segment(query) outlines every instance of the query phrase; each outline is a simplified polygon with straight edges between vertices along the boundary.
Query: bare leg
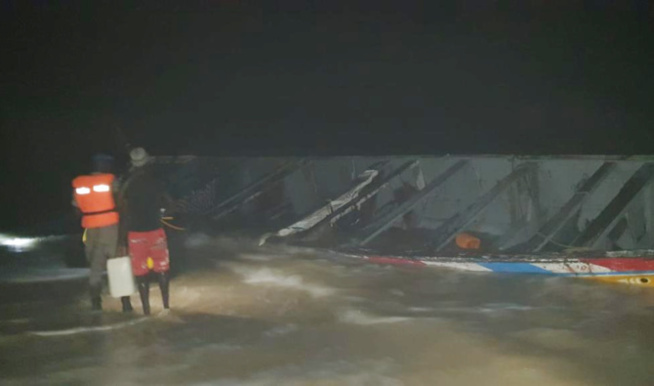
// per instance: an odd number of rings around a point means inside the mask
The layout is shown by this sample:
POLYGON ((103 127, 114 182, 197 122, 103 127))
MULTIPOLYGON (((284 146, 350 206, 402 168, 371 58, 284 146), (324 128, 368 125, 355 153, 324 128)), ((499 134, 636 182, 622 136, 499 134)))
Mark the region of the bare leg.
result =
POLYGON ((139 292, 143 307, 143 311, 145 315, 149 315, 150 313, 149 294, 149 290, 148 275, 141 276, 136 277, 139 292))
POLYGON ((161 291, 163 304, 163 309, 169 309, 169 283, 170 277, 169 272, 162 272, 158 273, 158 277, 159 285, 161 291))

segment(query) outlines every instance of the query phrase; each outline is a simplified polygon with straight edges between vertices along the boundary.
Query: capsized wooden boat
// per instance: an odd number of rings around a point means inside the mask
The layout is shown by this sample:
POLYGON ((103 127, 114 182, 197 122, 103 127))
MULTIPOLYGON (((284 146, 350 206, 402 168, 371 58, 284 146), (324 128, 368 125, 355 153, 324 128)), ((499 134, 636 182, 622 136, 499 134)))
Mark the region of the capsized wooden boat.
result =
POLYGON ((563 253, 512 255, 482 255, 424 256, 418 255, 410 256, 388 255, 374 253, 370 251, 361 250, 344 252, 349 256, 362 259, 375 264, 407 265, 419 267, 433 267, 465 271, 512 274, 549 275, 590 279, 604 282, 626 284, 649 287, 654 287, 654 250, 604 251, 591 251, 563 253))

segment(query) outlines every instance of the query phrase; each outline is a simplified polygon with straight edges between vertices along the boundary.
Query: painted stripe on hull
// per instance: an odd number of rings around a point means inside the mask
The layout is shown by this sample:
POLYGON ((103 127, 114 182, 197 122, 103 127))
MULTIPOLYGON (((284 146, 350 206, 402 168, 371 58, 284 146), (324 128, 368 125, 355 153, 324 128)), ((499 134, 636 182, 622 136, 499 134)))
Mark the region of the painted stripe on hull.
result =
POLYGON ((475 263, 457 263, 443 262, 425 261, 425 264, 429 266, 434 266, 438 267, 455 269, 460 270, 482 272, 492 272, 492 270, 479 264, 475 263))
POLYGON ((608 260, 623 260, 622 258, 594 259, 582 259, 587 262, 576 260, 564 263, 557 262, 553 263, 499 262, 444 262, 440 261, 412 259, 399 257, 365 256, 366 260, 379 264, 422 266, 432 266, 460 270, 482 272, 538 274, 561 276, 596 277, 629 277, 654 275, 654 262, 649 259, 624 259, 624 264, 619 264, 608 260), (620 271, 607 268, 607 266, 619 267, 620 271), (645 270, 639 269, 629 269, 633 267, 640 268, 650 268, 645 270))
MULTIPOLYGON (((654 271, 624 271, 622 272, 609 272, 603 273, 581 274, 577 274, 573 275, 575 276, 587 277, 585 276, 593 277, 616 276, 627 276, 650 275, 654 275, 654 271)), ((565 276, 567 275, 562 275, 565 276)))
POLYGON ((590 280, 597 281, 605 283, 624 284, 637 286, 648 287, 654 287, 654 275, 637 275, 633 276, 617 275, 612 275, 610 276, 607 275, 603 276, 588 276, 583 278, 590 280))
POLYGON ((593 273, 595 274, 600 273, 613 272, 611 270, 605 267, 593 264, 586 263, 574 261, 573 262, 559 263, 532 263, 532 264, 550 272, 557 274, 584 274, 593 273))
POLYGON ((480 265, 489 269, 494 272, 505 273, 524 273, 547 274, 553 274, 553 272, 547 270, 530 263, 514 263, 496 262, 491 263, 480 263, 480 265))
POLYGON ((604 267, 616 272, 627 271, 654 271, 654 259, 648 258, 596 258, 594 259, 581 259, 581 261, 604 267))

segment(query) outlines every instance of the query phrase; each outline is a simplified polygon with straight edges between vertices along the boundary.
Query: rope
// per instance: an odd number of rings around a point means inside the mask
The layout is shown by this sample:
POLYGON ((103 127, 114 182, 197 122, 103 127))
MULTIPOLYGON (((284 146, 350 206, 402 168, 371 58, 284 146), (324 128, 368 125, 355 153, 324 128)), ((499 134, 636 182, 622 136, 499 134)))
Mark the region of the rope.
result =
MULTIPOLYGON (((166 220, 171 220, 175 218, 173 217, 163 217, 160 221, 165 225, 171 228, 172 229, 180 231, 185 231, 186 229, 182 227, 176 226, 167 222, 166 220)), ((87 229, 85 228, 82 238, 83 243, 86 243, 87 236, 87 229)))
POLYGON ((164 225, 165 225, 171 228, 172 229, 180 231, 184 231, 187 229, 173 225, 167 222, 166 219, 172 219, 172 217, 165 217, 160 220, 164 225))

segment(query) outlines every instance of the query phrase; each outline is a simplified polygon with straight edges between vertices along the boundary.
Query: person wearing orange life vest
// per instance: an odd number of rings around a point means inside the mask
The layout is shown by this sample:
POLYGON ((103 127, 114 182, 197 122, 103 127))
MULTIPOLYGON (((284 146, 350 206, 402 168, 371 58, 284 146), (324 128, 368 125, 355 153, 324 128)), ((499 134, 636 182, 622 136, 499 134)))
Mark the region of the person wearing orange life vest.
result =
MULTIPOLYGON (((102 309, 101 295, 102 285, 102 277, 106 264, 107 259, 115 257, 117 247, 119 231, 119 215, 116 207, 114 195, 118 190, 118 182, 112 171, 113 157, 105 155, 95 155, 93 159, 93 172, 89 175, 80 175, 71 182, 74 189, 73 196, 73 205, 79 209, 82 215, 81 225, 85 230, 85 254, 90 267, 89 283, 92 309, 98 311, 102 309)), ((123 311, 131 311, 131 305, 123 299, 123 311)))

